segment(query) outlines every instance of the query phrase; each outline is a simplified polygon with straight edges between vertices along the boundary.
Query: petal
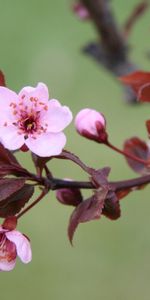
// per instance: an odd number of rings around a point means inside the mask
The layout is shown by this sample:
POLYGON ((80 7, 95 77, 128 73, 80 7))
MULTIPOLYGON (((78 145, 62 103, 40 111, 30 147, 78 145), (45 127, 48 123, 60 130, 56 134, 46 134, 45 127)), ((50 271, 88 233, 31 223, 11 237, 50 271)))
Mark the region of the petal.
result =
POLYGON ((0 128, 0 139, 1 141, 4 146, 5 147, 10 150, 15 150, 20 148, 24 143, 24 137, 23 133, 22 135, 17 133, 17 129, 16 127, 12 125, 13 126, 1 127, 0 128))
POLYGON ((50 132, 58 132, 62 131, 65 127, 67 127, 72 120, 72 114, 70 110, 67 106, 61 106, 61 105, 58 100, 53 99, 49 101, 48 106, 48 110, 46 111, 41 112, 41 118, 40 118, 42 125, 47 124, 47 130, 50 132))
POLYGON ((18 100, 18 97, 16 93, 12 91, 7 88, 3 87, 0 87, 0 110, 1 114, 0 121, 0 125, 2 125, 7 122, 8 125, 12 124, 16 118, 12 111, 12 107, 9 105, 12 103, 17 104, 18 100))
POLYGON ((10 271, 14 268, 16 263, 16 259, 11 261, 3 260, 1 261, 0 259, 0 271, 10 271))
POLYGON ((0 271, 9 271, 13 269, 15 265, 17 253, 16 251, 16 247, 14 243, 7 239, 6 232, 5 235, 2 236, 2 238, 1 242, 2 242, 0 250, 0 271))
POLYGON ((32 255, 30 243, 26 237, 18 231, 14 230, 6 233, 6 235, 7 239, 14 243, 16 247, 17 254, 20 258, 23 263, 29 263, 31 261, 32 257, 32 255))
POLYGON ((33 87, 28 86, 23 88, 19 93, 19 98, 21 98, 23 96, 28 97, 26 98, 31 97, 35 97, 39 99, 40 101, 47 102, 49 98, 49 94, 47 86, 43 83, 38 83, 38 84, 35 88, 33 87))
POLYGON ((34 153, 42 157, 44 157, 58 155, 61 153, 63 148, 66 143, 66 138, 64 134, 62 133, 45 133, 40 135, 35 139, 31 137, 29 137, 26 141, 25 139, 25 143, 30 150, 34 153))
POLYGON ((15 102, 15 104, 18 100, 18 97, 16 93, 5 87, 0 86, 0 105, 1 107, 5 107, 9 106, 11 102, 15 102))

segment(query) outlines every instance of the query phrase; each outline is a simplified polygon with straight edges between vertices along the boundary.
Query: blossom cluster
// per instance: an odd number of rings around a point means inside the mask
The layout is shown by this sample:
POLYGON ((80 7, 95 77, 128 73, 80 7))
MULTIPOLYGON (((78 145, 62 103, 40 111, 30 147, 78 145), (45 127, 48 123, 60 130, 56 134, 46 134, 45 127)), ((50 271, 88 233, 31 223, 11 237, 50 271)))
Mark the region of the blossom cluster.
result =
MULTIPOLYGON (((27 263, 31 261, 32 257, 31 247, 29 238, 25 235, 16 230, 18 219, 36 204, 48 193, 50 189, 54 190, 58 188, 56 195, 57 200, 62 204, 74 206, 74 210, 70 218, 68 229, 68 234, 71 244, 76 227, 81 223, 97 219, 104 215, 110 219, 115 220, 121 216, 119 200, 135 189, 139 188, 138 184, 134 181, 124 187, 120 181, 117 186, 111 185, 108 181, 108 176, 110 171, 109 167, 97 170, 87 166, 75 155, 63 149, 66 143, 66 137, 63 131, 71 122, 73 117, 70 109, 66 106, 62 106, 58 100, 49 98, 48 88, 44 83, 40 83, 35 87, 25 87, 17 94, 6 87, 3 80, 3 86, 0 86, 0 112, 1 116, 0 121, 0 217, 5 219, 0 228, 0 271, 9 271, 13 269, 16 263, 17 255, 23 263, 27 263), (90 177, 90 182, 73 182, 71 179, 65 180, 54 179, 46 164, 51 158, 68 159, 80 166, 90 177), (12 152, 13 150, 31 151, 33 161, 36 168, 36 175, 31 173, 23 167, 19 163, 12 152), (36 185, 42 186, 42 191, 40 195, 36 200, 23 210, 22 209, 33 195, 35 186, 36 185), (93 194, 88 199, 84 199, 80 189, 81 186, 93 189, 93 194), (47 177, 41 176, 44 169, 47 177), (34 184, 28 184, 28 179, 34 184)), ((136 137, 131 138, 126 141, 123 150, 117 148, 110 143, 106 127, 106 119, 102 113, 90 108, 84 108, 78 112, 75 118, 74 124, 77 131, 81 136, 101 144, 101 143, 121 154, 123 154, 132 170, 142 175, 149 174, 149 167, 150 155, 149 148, 145 142, 136 137)), ((138 99, 142 102, 150 102, 150 73, 139 71, 121 78, 122 82, 131 86, 137 95, 138 99)), ((146 124, 149 135, 150 133, 150 120, 147 120, 146 124)), ((141 185, 148 181, 142 181, 141 185)), ((146 176, 145 180, 149 180, 146 176)))

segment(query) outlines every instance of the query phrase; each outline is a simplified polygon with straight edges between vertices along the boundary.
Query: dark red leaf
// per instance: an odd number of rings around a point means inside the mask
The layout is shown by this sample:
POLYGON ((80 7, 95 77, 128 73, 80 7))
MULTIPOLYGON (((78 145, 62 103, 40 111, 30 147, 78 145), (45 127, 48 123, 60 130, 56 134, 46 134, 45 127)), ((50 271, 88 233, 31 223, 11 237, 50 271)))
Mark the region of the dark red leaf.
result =
MULTIPOLYGON (((124 151, 131 154, 136 157, 140 159, 142 159, 146 161, 150 158, 149 149, 146 143, 137 137, 133 137, 125 141, 124 146, 124 151)), ((136 172, 141 174, 145 174, 150 172, 148 167, 145 166, 144 163, 135 161, 136 160, 129 159, 127 156, 126 159, 130 167, 136 172)))
POLYGON ((0 177, 2 177, 6 175, 11 174, 18 176, 24 176, 24 175, 28 176, 29 174, 29 172, 21 166, 15 157, 12 152, 7 149, 0 143, 0 177))
POLYGON ((114 220, 118 219, 119 218, 121 214, 120 205, 119 201, 116 195, 113 191, 109 191, 107 195, 107 198, 105 200, 104 207, 102 211, 102 214, 109 218, 109 219, 114 220))
POLYGON ((34 163, 36 167, 38 172, 41 174, 42 172, 42 170, 47 162, 54 158, 59 159, 65 159, 73 161, 74 163, 78 165, 86 172, 90 174, 90 172, 91 168, 90 168, 83 163, 76 155, 66 150, 63 150, 61 154, 56 156, 46 157, 40 157, 34 154, 32 154, 32 158, 34 163))
POLYGON ((18 191, 23 187, 25 183, 25 179, 21 179, 17 178, 19 179, 9 178, 2 178, 4 179, 0 179, 0 206, 4 204, 8 197, 11 197, 14 193, 18 191))
POLYGON ((120 78, 120 79, 123 83, 131 86, 137 95, 138 99, 144 102, 150 102, 150 72, 136 71, 120 78))
POLYGON ((110 172, 110 168, 108 167, 104 167, 106 168, 95 170, 96 169, 91 169, 90 172, 91 177, 92 181, 96 186, 96 187, 107 186, 108 186, 108 183, 107 178, 110 172))
POLYGON ((55 156, 55 158, 62 159, 67 159, 72 161, 78 165, 86 172, 90 174, 91 168, 90 168, 83 163, 76 155, 66 150, 63 150, 61 154, 57 156, 55 156))
POLYGON ((73 237, 76 229, 79 224, 82 223, 97 219, 98 219, 101 217, 103 206, 104 208, 104 202, 109 189, 105 188, 96 191, 95 195, 92 196, 79 204, 75 209, 72 214, 70 218, 68 229, 68 236, 71 243, 72 243, 73 237))
POLYGON ((4 75, 2 71, 0 71, 0 86, 6 86, 5 79, 4 75))
POLYGON ((26 184, 22 187, 22 188, 13 194, 5 200, 5 203, 4 200, 1 207, 0 205, 0 216, 1 218, 5 218, 8 217, 13 216, 19 212, 29 200, 32 196, 34 192, 34 188, 32 185, 26 184))

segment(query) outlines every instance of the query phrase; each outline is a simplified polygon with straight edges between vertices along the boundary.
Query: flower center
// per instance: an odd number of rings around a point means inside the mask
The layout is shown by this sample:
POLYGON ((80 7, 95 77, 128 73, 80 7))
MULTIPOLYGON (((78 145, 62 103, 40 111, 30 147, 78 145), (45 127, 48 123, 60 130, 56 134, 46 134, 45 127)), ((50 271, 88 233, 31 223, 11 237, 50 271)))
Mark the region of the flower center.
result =
MULTIPOLYGON (((47 130, 48 124, 44 122, 45 123, 41 122, 41 113, 42 115, 47 112, 48 108, 48 106, 37 98, 31 97, 28 99, 26 99, 25 95, 23 95, 17 104, 13 102, 10 103, 11 113, 12 111, 13 116, 15 116, 15 120, 12 124, 17 127, 18 131, 18 134, 24 134, 24 139, 27 139, 29 135, 33 138, 36 139, 37 135, 39 135, 46 132, 47 130)), ((4 126, 8 126, 7 122, 4 122, 4 126)))
POLYGON ((34 133, 32 132, 35 131, 37 127, 36 120, 33 120, 35 119, 31 116, 27 118, 26 118, 23 123, 23 126, 26 132, 30 133, 34 133))

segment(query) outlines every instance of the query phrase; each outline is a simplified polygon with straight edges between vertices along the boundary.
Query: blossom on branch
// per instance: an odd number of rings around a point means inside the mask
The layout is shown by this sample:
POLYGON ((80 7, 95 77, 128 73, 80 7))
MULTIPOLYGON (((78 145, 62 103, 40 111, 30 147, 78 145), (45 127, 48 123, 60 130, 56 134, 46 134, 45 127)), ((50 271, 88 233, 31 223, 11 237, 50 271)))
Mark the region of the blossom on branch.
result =
POLYGON ((75 122, 75 126, 78 133, 83 136, 89 139, 96 141, 100 143, 103 143, 107 141, 106 125, 106 121, 104 116, 102 113, 98 112, 95 110, 87 108, 86 108, 82 110, 76 115, 75 122))
POLYGON ((14 221, 15 217, 11 217, 7 219, 6 219, 3 224, 0 228, 0 271, 10 271, 15 267, 17 255, 19 257, 24 264, 25 262, 25 264, 30 262, 32 258, 32 255, 30 243, 27 237, 26 237, 14 228, 14 221))
POLYGON ((25 87, 20 91, 18 95, 14 92, 5 87, 0 87, 0 137, 1 141, 6 148, 10 150, 14 150, 22 148, 30 149, 32 152, 42 157, 56 155, 60 154, 66 142, 66 137, 62 131, 67 127, 72 120, 72 114, 70 110, 67 106, 61 106, 58 100, 54 99, 49 100, 49 95, 47 86, 40 82, 35 88, 31 87, 25 87))

